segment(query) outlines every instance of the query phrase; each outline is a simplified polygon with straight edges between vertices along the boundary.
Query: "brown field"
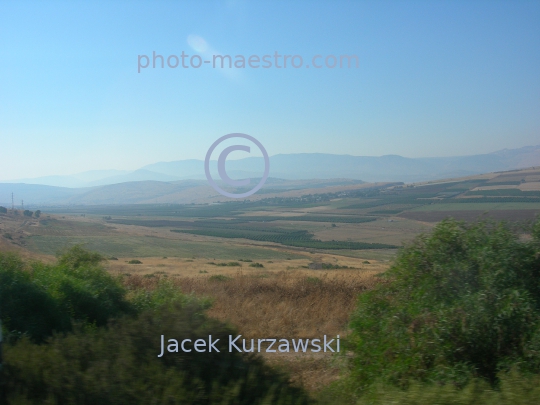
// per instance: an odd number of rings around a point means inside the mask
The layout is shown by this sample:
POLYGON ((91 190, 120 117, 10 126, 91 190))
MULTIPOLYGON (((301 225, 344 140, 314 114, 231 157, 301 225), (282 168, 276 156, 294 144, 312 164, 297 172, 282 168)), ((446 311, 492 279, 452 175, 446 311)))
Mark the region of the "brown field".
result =
POLYGON ((334 228, 328 223, 325 227, 314 232, 316 238, 327 241, 328 240, 354 241, 372 243, 381 243, 399 246, 404 242, 409 241, 421 233, 427 232, 431 229, 432 225, 414 220, 410 220, 403 217, 390 217, 378 219, 377 221, 356 224, 338 223, 334 228))
MULTIPOLYGON (((379 263, 362 264, 363 269, 311 270, 300 268, 293 268, 289 265, 301 263, 271 263, 273 270, 267 269, 235 270, 224 267, 216 269, 213 265, 212 272, 201 274, 196 269, 209 269, 208 265, 192 262, 182 263, 178 262, 160 266, 167 259, 151 259, 140 265, 130 265, 129 269, 141 266, 138 271, 123 277, 127 287, 153 289, 163 277, 170 280, 186 293, 211 298, 214 302, 207 315, 233 325, 245 338, 317 338, 323 335, 346 338, 348 319, 355 307, 358 295, 372 288, 381 280, 376 276, 389 266, 379 263), (221 274, 230 278, 223 281, 213 281, 208 276, 221 274)), ((276 367, 285 369, 290 373, 292 381, 311 391, 316 391, 340 377, 340 361, 328 353, 283 354, 275 353, 263 353, 265 360, 276 367)), ((122 274, 127 267, 123 264, 110 263, 111 272, 122 274)), ((360 263, 359 259, 348 258, 342 263, 360 263)), ((321 258, 328 262, 332 257, 321 258)))

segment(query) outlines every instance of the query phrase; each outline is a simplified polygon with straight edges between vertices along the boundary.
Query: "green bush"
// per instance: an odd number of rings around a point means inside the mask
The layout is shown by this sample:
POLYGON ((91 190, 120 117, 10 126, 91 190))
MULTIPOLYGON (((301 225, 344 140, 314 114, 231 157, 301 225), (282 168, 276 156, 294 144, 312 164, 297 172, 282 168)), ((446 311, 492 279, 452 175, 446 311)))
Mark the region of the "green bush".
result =
POLYGON ((170 404, 276 404, 307 404, 311 402, 302 390, 290 386, 286 377, 265 366, 260 359, 228 351, 228 335, 236 333, 217 321, 206 318, 202 313, 203 308, 194 303, 182 305, 170 306, 147 312, 135 319, 126 318, 110 324, 109 328, 100 328, 90 332, 79 331, 65 336, 55 336, 45 345, 36 345, 25 339, 6 347, 3 379, 10 405, 35 404, 105 405, 170 404), (159 359, 161 334, 167 339, 207 339, 210 334, 213 340, 220 339, 216 347, 220 352, 203 353, 191 352, 166 353, 159 359))
POLYGON ((31 272, 17 255, 12 254, 0 253, 0 311, 4 328, 9 332, 7 339, 22 335, 26 335, 37 341, 42 341, 54 331, 65 331, 70 329, 71 325, 69 313, 64 310, 59 302, 41 285, 33 280, 31 272))
POLYGON ((202 309, 206 309, 210 307, 210 301, 196 298, 192 295, 186 295, 182 293, 179 288, 174 285, 171 281, 164 279, 160 279, 155 289, 150 290, 140 289, 136 289, 129 291, 127 296, 130 302, 140 314, 143 311, 155 310, 158 308, 169 307, 175 304, 188 304, 197 303, 202 309))
POLYGON ((264 266, 263 264, 259 263, 255 262, 257 263, 253 263, 249 264, 249 267, 259 268, 263 268, 264 266))
POLYGON ((231 279, 231 278, 224 275, 213 275, 208 278, 209 281, 227 281, 231 279))
POLYGON ((525 372, 540 373, 540 221, 533 226, 533 239, 524 242, 503 223, 483 222, 470 225, 452 220, 445 220, 436 226, 431 234, 418 237, 411 245, 400 251, 394 265, 384 276, 385 281, 378 288, 361 296, 351 323, 353 333, 349 341, 355 353, 351 379, 359 390, 366 389, 376 381, 405 388, 413 381, 433 383, 451 383, 459 387, 463 386, 474 377, 484 379, 494 386, 498 383, 497 374, 515 365, 525 372))
POLYGON ((98 255, 83 250, 80 246, 76 246, 59 257, 57 265, 52 266, 37 262, 26 264, 16 255, 0 253, 0 314, 11 337, 26 334, 34 341, 41 342, 54 332, 65 332, 71 330, 73 323, 94 324, 98 326, 105 325, 110 318, 134 313, 134 308, 125 298, 126 292, 117 279, 113 277, 97 264, 103 259, 98 255))
MULTIPOLYGON (((215 265, 220 266, 238 267, 241 267, 241 264, 238 262, 222 262, 215 265)), ((215 264, 213 263, 207 263, 210 264, 215 264)))
POLYGON ((102 261, 106 259, 98 253, 85 250, 81 245, 76 245, 59 253, 58 257, 58 264, 73 269, 81 267, 83 265, 89 265, 94 266, 98 265, 102 261))
POLYGON ((204 315, 211 302, 182 294, 176 286, 166 280, 159 280, 156 287, 148 290, 133 287, 127 291, 98 264, 102 258, 76 247, 59 257, 59 264, 51 266, 40 263, 25 263, 15 254, 0 254, 0 308, 7 330, 18 333, 19 339, 6 339, 4 365, 0 373, 0 403, 6 394, 9 405, 47 404, 92 405, 127 404, 307 404, 311 402, 305 392, 290 385, 287 377, 265 365, 260 358, 228 351, 228 336, 237 333, 223 324, 204 315), (157 357, 161 350, 160 335, 177 339, 219 339, 217 346, 220 353, 179 352, 157 357))
MULTIPOLYGON (((406 390, 386 384, 376 383, 371 391, 353 403, 357 405, 385 405, 389 404, 398 405, 536 405, 540 396, 540 375, 524 375, 513 370, 508 373, 499 374, 500 384, 496 390, 483 379, 474 379, 463 388, 459 388, 452 384, 440 385, 414 382, 406 390)), ((319 396, 319 403, 331 405, 350 403, 350 399, 344 393, 343 387, 335 386, 322 392, 319 396)))
POLYGON ((320 278, 316 277, 306 277, 306 282, 312 284, 322 284, 322 280, 320 278))
POLYGON ((136 259, 131 259, 133 260, 129 260, 128 263, 129 264, 142 264, 142 262, 140 260, 136 259))

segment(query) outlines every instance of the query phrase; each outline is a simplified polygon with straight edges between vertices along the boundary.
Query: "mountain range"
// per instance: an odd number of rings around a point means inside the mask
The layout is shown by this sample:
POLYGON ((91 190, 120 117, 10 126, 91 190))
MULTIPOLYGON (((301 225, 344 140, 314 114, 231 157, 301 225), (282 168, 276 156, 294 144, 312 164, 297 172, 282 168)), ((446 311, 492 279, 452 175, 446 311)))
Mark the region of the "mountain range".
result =
MULTIPOLYGON (((540 146, 530 146, 517 149, 506 149, 487 154, 454 157, 408 158, 397 155, 388 155, 376 157, 326 154, 320 153, 280 154, 270 157, 270 178, 261 192, 268 188, 289 189, 308 188, 319 182, 310 180, 343 179, 338 181, 332 180, 332 184, 367 182, 416 182, 481 174, 491 172, 513 170, 540 165, 540 146)), ((35 204, 90 204, 196 202, 215 194, 206 181, 204 171, 204 161, 191 159, 171 162, 159 162, 145 166, 133 171, 107 170, 95 170, 68 176, 51 176, 0 182, 0 204, 11 204, 11 192, 17 195, 17 203, 22 199, 35 204)), ((257 156, 242 159, 226 161, 227 173, 232 178, 257 178, 261 176, 265 161, 257 156)), ((218 178, 216 161, 211 161, 211 170, 214 178, 218 178)))

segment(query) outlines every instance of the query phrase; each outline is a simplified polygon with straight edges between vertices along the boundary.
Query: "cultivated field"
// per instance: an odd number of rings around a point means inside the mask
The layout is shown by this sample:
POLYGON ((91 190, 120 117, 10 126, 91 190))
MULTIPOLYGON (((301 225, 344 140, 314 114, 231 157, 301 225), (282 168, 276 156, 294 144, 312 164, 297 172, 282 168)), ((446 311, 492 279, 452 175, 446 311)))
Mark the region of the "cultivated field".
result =
MULTIPOLYGON (((95 206, 60 208, 41 207, 41 218, 24 216, 22 211, 0 214, 0 250, 17 250, 25 256, 52 262, 58 252, 78 243, 109 258, 106 265, 110 272, 119 276, 128 288, 142 287, 152 289, 163 279, 171 280, 185 293, 207 297, 214 302, 208 314, 234 326, 247 338, 308 338, 339 335, 346 339, 348 321, 358 296, 381 281, 379 275, 389 267, 399 247, 431 229, 435 223, 447 217, 473 221, 479 218, 502 219, 523 224, 529 222, 540 213, 540 169, 529 170, 410 185, 354 185, 258 195, 256 200, 220 204, 95 206)), ((310 354, 265 356, 270 363, 290 370, 294 381, 313 391, 339 377, 340 361, 327 354, 310 354)))

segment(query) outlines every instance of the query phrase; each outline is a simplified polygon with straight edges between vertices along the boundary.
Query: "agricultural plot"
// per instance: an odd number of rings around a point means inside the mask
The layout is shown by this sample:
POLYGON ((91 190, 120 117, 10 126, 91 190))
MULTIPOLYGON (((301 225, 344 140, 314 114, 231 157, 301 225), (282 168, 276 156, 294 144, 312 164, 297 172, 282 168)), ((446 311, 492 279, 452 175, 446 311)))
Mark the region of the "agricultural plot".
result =
POLYGON ((86 249, 98 252, 106 256, 127 257, 149 257, 164 256, 190 258, 194 257, 217 257, 221 259, 235 259, 239 257, 251 257, 255 259, 281 259, 302 257, 289 252, 285 252, 261 247, 204 241, 199 242, 149 237, 137 237, 126 235, 120 236, 86 236, 82 237, 60 236, 32 236, 28 238, 28 249, 40 253, 52 255, 68 247, 78 244, 83 245, 86 249))
POLYGON ((540 177, 540 170, 535 169, 508 173, 496 173, 460 179, 406 185, 399 183, 392 183, 342 188, 326 187, 310 190, 311 194, 303 194, 297 189, 292 196, 288 190, 282 197, 263 197, 257 200, 234 201, 216 204, 142 204, 53 208, 45 212, 58 214, 47 220, 42 219, 38 226, 24 228, 25 235, 20 235, 31 250, 52 255, 61 247, 79 242, 106 254, 137 257, 162 256, 191 257, 193 252, 208 252, 209 257, 236 258, 238 249, 262 249, 253 253, 253 257, 266 257, 262 252, 269 249, 268 257, 274 257, 277 247, 305 253, 321 251, 337 253, 353 257, 363 254, 355 251, 382 249, 389 252, 421 233, 429 231, 431 225, 447 217, 471 221, 487 217, 522 222, 531 220, 540 213, 540 193, 536 190, 540 177))

